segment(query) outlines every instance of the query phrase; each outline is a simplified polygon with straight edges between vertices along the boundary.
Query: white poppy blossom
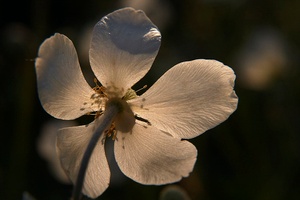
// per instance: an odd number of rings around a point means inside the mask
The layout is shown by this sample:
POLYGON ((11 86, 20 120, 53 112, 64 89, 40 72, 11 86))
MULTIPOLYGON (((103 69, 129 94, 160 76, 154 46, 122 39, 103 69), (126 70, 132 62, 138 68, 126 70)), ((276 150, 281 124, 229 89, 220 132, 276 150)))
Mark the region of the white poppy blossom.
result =
POLYGON ((122 172, 137 183, 158 185, 176 182, 189 175, 193 168, 196 161, 197 151, 194 145, 184 139, 193 138, 214 127, 227 119, 237 106, 238 99, 233 89, 235 77, 233 70, 218 61, 201 59, 180 63, 169 70, 151 87, 140 97, 130 88, 148 72, 159 50, 161 39, 160 32, 142 11, 138 11, 131 8, 125 8, 116 11, 104 17, 95 25, 93 33, 89 55, 91 67, 96 77, 102 85, 91 88, 84 78, 82 74, 74 45, 66 36, 58 33, 44 41, 40 47, 36 61, 36 69, 39 98, 44 109, 54 117, 65 120, 71 120, 89 113, 95 114, 95 120, 87 125, 61 129, 57 136, 57 149, 62 166, 73 183, 75 183, 84 152, 92 136, 100 125, 105 116, 106 108, 110 102, 116 102, 121 110, 114 119, 109 129, 102 134, 90 158, 83 185, 83 193, 90 197, 94 198, 102 194, 108 188, 110 177, 110 172, 104 149, 104 141, 109 135, 113 135, 115 158, 122 172))

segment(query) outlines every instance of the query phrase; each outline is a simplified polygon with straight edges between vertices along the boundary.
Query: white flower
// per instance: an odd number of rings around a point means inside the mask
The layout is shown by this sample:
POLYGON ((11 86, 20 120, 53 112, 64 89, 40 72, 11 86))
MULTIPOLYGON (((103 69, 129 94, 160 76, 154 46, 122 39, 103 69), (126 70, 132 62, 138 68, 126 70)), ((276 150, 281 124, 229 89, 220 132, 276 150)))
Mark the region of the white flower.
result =
POLYGON ((110 173, 108 164, 105 158, 104 141, 108 134, 115 134, 114 152, 116 160, 122 172, 130 178, 140 183, 157 185, 175 182, 188 175, 193 169, 196 160, 197 152, 196 148, 186 140, 181 140, 195 137, 226 120, 236 108, 238 100, 233 89, 235 77, 233 70, 217 61, 211 60, 197 60, 180 63, 169 70, 150 88, 140 97, 130 88, 148 72, 156 56, 160 46, 161 36, 159 30, 145 15, 142 11, 137 11, 131 8, 124 8, 116 11, 102 18, 95 26, 91 43, 90 55, 90 62, 93 72, 102 85, 92 89, 85 80, 82 74, 75 49, 71 41, 64 35, 56 34, 48 39, 41 45, 36 62, 36 67, 39 97, 44 109, 51 115, 59 119, 70 120, 91 112, 96 114, 95 120, 88 125, 67 128, 60 130, 57 136, 57 148, 62 165, 71 180, 75 183, 83 154, 91 137, 103 118, 103 113, 108 102, 112 100, 118 101, 123 110, 115 119, 109 130, 102 134, 92 154, 86 173, 83 189, 83 193, 93 198, 103 193, 109 185, 110 173))

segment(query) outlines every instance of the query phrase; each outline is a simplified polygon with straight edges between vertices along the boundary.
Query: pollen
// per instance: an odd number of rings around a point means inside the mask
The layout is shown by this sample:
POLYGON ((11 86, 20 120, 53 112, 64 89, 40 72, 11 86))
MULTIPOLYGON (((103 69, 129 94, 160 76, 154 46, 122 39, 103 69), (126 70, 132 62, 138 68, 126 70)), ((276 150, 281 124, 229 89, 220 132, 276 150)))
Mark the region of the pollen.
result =
POLYGON ((112 140, 118 140, 117 137, 117 131, 115 126, 115 122, 113 122, 110 127, 109 129, 108 129, 104 132, 105 136, 102 140, 102 143, 104 143, 105 139, 108 137, 112 137, 112 140))
POLYGON ((106 92, 106 88, 103 86, 98 85, 98 81, 95 77, 94 79, 94 83, 96 84, 95 88, 94 86, 93 89, 96 93, 100 95, 100 97, 107 97, 106 93, 104 92, 106 92))

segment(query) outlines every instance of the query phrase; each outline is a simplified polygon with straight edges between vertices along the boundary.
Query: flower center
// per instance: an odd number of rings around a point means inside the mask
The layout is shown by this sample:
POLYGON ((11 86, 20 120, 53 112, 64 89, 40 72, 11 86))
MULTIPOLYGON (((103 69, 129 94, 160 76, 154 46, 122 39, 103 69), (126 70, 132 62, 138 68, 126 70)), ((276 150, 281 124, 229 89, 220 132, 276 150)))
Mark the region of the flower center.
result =
POLYGON ((111 137, 111 135, 113 140, 118 140, 117 135, 118 131, 125 133, 131 132, 132 129, 135 123, 135 117, 131 109, 125 100, 118 98, 112 98, 107 101, 105 106, 106 108, 111 107, 116 107, 119 112, 113 120, 113 121, 108 129, 104 131, 105 136, 107 136, 103 138, 102 143, 104 143, 105 139, 107 137, 111 137))
POLYGON ((114 120, 114 124, 116 131, 120 131, 124 133, 130 132, 131 131, 133 126, 135 123, 135 118, 133 113, 130 107, 126 101, 122 99, 118 98, 112 98, 108 100, 106 104, 106 107, 110 106, 114 106, 118 108, 119 112, 115 118, 114 120))
POLYGON ((95 118, 96 118, 102 115, 105 111, 107 107, 112 106, 117 107, 119 111, 119 112, 115 118, 114 118, 112 123, 110 127, 103 133, 108 137, 112 136, 113 140, 117 139, 117 132, 120 131, 124 133, 130 132, 132 129, 135 123, 135 117, 130 107, 126 101, 137 97, 137 96, 134 90, 130 89, 128 89, 128 90, 122 98, 116 97, 117 95, 111 95, 109 88, 105 88, 104 86, 99 86, 96 78, 94 81, 96 85, 93 89, 96 93, 94 94, 100 99, 101 105, 99 105, 99 109, 95 114, 95 118))
POLYGON ((94 81, 96 85, 93 89, 96 93, 95 92, 95 96, 98 100, 99 104, 99 110, 95 112, 95 119, 102 115, 109 106, 116 106, 119 112, 108 129, 104 133, 106 137, 102 141, 103 144, 107 136, 108 137, 112 137, 113 140, 117 139, 117 135, 118 131, 125 133, 130 133, 135 123, 135 120, 138 120, 147 124, 148 125, 152 125, 148 120, 138 116, 134 114, 132 110, 128 104, 127 101, 138 97, 137 92, 147 87, 147 85, 140 89, 136 91, 132 89, 128 89, 124 96, 121 98, 116 94, 119 88, 110 88, 112 87, 107 88, 103 86, 99 86, 96 77, 94 81))

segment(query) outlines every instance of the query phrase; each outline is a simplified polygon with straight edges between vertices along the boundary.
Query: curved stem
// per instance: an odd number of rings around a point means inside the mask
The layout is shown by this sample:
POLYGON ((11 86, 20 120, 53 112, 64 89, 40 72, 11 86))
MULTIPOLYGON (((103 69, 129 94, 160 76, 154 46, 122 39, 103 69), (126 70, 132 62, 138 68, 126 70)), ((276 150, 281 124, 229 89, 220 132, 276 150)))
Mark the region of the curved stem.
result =
POLYGON ((104 113, 103 119, 99 126, 94 133, 91 139, 83 156, 77 178, 73 193, 73 200, 79 200, 81 195, 82 188, 85 176, 86 169, 87 169, 90 158, 95 147, 102 133, 109 127, 116 115, 120 112, 120 108, 115 104, 110 104, 110 105, 106 107, 106 109, 104 113))

